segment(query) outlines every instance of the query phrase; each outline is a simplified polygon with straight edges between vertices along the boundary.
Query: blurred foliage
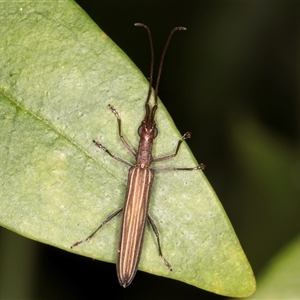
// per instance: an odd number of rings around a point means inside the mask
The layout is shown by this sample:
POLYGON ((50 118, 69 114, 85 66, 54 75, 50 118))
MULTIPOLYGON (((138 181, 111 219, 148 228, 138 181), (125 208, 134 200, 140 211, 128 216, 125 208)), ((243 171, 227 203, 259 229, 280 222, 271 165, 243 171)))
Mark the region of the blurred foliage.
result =
MULTIPOLYGON (((188 32, 178 41, 174 41, 168 53, 161 81, 160 96, 182 134, 189 129, 194 133, 189 145, 198 161, 204 162, 207 166, 205 173, 220 198, 254 270, 257 275, 263 274, 271 279, 282 272, 300 275, 293 265, 297 265, 298 257, 288 250, 284 256, 293 262, 283 262, 274 268, 264 271, 267 265, 278 252, 299 235, 300 190, 299 129, 299 78, 300 2, 187 2, 169 1, 165 2, 147 1, 124 2, 104 1, 77 1, 93 19, 128 55, 147 76, 149 56, 147 40, 139 40, 139 35, 132 25, 136 22, 146 23, 152 30, 158 56, 169 29, 177 25, 187 26, 188 32)), ((102 288, 115 291, 112 297, 116 299, 200 299, 220 299, 220 297, 177 282, 139 272, 133 285, 124 291, 116 283, 114 266, 68 255, 62 251, 35 244, 37 251, 35 285, 32 289, 31 299, 50 296, 56 291, 56 298, 65 298, 71 295, 78 299, 98 296, 102 288), (99 287, 100 277, 103 272, 105 277, 99 287)), ((257 296, 268 279, 259 276, 257 296)), ((17 266, 10 271, 18 273, 21 265, 17 266)), ((1 244, 8 244, 1 234, 1 244)), ((13 246, 14 252, 19 247, 13 246)))
POLYGON ((272 259, 268 266, 265 269, 260 276, 259 280, 260 284, 260 287, 256 294, 248 299, 299 299, 300 291, 300 279, 299 275, 300 265, 300 235, 295 240, 290 243, 272 259))

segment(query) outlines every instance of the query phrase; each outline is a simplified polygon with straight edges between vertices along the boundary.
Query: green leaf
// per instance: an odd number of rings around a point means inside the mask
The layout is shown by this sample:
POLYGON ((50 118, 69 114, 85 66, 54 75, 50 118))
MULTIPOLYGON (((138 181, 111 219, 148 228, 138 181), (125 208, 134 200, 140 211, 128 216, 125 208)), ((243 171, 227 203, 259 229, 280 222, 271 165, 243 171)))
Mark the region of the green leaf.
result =
MULTIPOLYGON (((114 160, 92 144, 92 139, 99 140, 112 152, 134 163, 134 158, 124 148, 118 137, 117 122, 107 106, 113 104, 122 117, 123 134, 135 147, 138 142, 137 129, 144 115, 144 103, 147 92, 147 80, 128 58, 89 18, 74 1, 36 1, 14 2, 0 3, 1 38, 0 75, 0 154, 1 186, 0 219, 1 225, 29 238, 75 253, 115 263, 121 219, 117 217, 103 228, 91 241, 71 250, 70 245, 88 236, 110 214, 123 205, 128 168, 114 160)), ((255 289, 255 280, 250 266, 221 204, 202 172, 183 172, 156 173, 149 211, 160 231, 163 253, 173 267, 172 273, 164 266, 158 255, 155 235, 147 228, 139 269, 155 274, 176 279, 219 294, 242 297, 252 294, 255 289)), ((180 135, 163 105, 159 103, 157 118, 159 133, 154 146, 154 156, 173 153, 180 135)), ((197 165, 187 145, 183 146, 177 158, 162 165, 188 167, 197 165)), ((141 31, 141 38, 147 38, 146 33, 141 31)))
POLYGON ((294 240, 274 257, 258 280, 259 284, 259 288, 256 294, 249 299, 299 299, 300 291, 300 278, 299 274, 300 266, 300 236, 299 236, 294 240))

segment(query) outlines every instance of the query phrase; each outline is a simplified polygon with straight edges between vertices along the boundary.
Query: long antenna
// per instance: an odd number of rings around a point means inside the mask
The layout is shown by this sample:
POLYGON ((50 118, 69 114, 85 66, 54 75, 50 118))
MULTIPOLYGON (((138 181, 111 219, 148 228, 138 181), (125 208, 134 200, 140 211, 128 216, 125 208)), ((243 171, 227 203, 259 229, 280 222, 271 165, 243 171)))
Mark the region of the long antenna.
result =
MULTIPOLYGON (((171 39, 175 31, 180 30, 187 30, 187 28, 180 26, 176 26, 178 27, 173 28, 169 35, 163 50, 160 61, 159 66, 158 72, 155 89, 155 105, 157 105, 158 91, 163 64, 165 55, 171 39)), ((150 46, 151 56, 150 72, 149 85, 148 93, 146 101, 146 105, 148 104, 151 96, 153 80, 154 59, 154 53, 151 32, 148 26, 142 23, 135 23, 134 26, 137 26, 142 27, 146 29, 148 34, 150 46)))
POLYGON ((155 104, 157 104, 158 92, 158 91, 160 80, 163 64, 165 55, 171 39, 175 31, 180 30, 187 30, 187 28, 180 26, 173 28, 169 35, 163 50, 160 61, 158 72, 155 89, 155 104))
POLYGON ((146 105, 148 104, 151 96, 153 80, 154 61, 154 52, 152 38, 151 32, 148 26, 142 23, 135 23, 134 26, 142 27, 146 29, 148 34, 149 41, 150 47, 151 57, 150 72, 149 83, 149 87, 147 96, 146 101, 146 105))

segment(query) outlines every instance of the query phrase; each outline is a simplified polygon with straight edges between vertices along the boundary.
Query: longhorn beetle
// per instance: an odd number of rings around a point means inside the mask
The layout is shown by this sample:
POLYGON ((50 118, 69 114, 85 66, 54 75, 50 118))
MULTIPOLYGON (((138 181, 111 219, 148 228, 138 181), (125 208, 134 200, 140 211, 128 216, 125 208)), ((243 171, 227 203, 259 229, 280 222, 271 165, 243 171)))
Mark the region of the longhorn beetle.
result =
MULTIPOLYGON (((153 80, 154 57, 154 53, 151 33, 149 28, 145 25, 141 23, 134 23, 135 26, 142 27, 147 30, 150 45, 151 57, 149 87, 145 105, 146 114, 138 129, 138 133, 140 137, 139 145, 137 151, 132 148, 122 135, 121 126, 121 119, 115 108, 111 105, 108 106, 117 119, 118 125, 118 133, 121 140, 127 150, 134 155, 136 162, 132 164, 113 154, 98 141, 93 140, 94 144, 116 160, 130 166, 128 175, 127 188, 124 207, 119 209, 105 219, 95 231, 85 239, 74 243, 71 248, 91 239, 101 227, 120 213, 123 212, 123 216, 116 268, 119 282, 121 286, 126 287, 132 282, 136 273, 140 257, 145 229, 147 219, 155 234, 157 241, 159 254, 162 258, 165 265, 172 271, 170 263, 163 257, 158 230, 153 220, 148 213, 148 209, 151 189, 154 177, 154 170, 150 167, 151 163, 167 160, 176 156, 183 141, 191 137, 191 132, 186 132, 178 142, 175 153, 157 158, 152 158, 152 152, 153 140, 159 134, 155 122, 155 115, 158 108, 158 90, 163 63, 166 51, 172 36, 178 30, 186 30, 186 27, 176 27, 170 32, 161 56, 155 88, 154 104, 151 109, 149 102, 151 97, 153 80)), ((204 163, 198 166, 189 168, 164 168, 156 169, 156 171, 168 171, 185 170, 190 171, 204 169, 204 163)))

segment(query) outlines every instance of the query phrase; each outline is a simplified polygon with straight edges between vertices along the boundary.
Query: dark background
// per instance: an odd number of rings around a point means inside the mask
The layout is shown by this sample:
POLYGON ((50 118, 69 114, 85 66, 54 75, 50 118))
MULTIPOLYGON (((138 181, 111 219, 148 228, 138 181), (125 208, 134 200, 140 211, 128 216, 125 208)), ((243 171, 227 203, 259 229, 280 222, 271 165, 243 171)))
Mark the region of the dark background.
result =
MULTIPOLYGON (((265 2, 139 1, 76 1, 112 40, 129 56, 145 75, 149 75, 149 47, 147 37, 141 39, 140 31, 132 25, 136 22, 146 23, 151 29, 157 58, 159 57, 167 35, 174 26, 184 26, 189 29, 172 40, 165 62, 160 87, 160 96, 181 133, 191 130, 194 136, 188 143, 198 161, 207 164, 205 173, 218 195, 230 219, 256 275, 260 274, 274 255, 298 234, 299 190, 300 161, 299 156, 299 73, 300 2, 265 2)), ((121 288, 117 281, 115 265, 96 261, 28 240, 2 229, 0 237, 3 242, 16 244, 16 253, 9 253, 15 263, 11 269, 13 282, 25 276, 34 276, 33 286, 25 287, 34 299, 87 299, 91 298, 128 299, 217 299, 224 298, 180 282, 144 273, 138 272, 132 285, 126 289, 121 288), (19 250, 27 257, 28 269, 24 275, 18 271, 18 263, 22 261, 19 250)), ((14 284, 9 287, 13 295, 14 284)))

